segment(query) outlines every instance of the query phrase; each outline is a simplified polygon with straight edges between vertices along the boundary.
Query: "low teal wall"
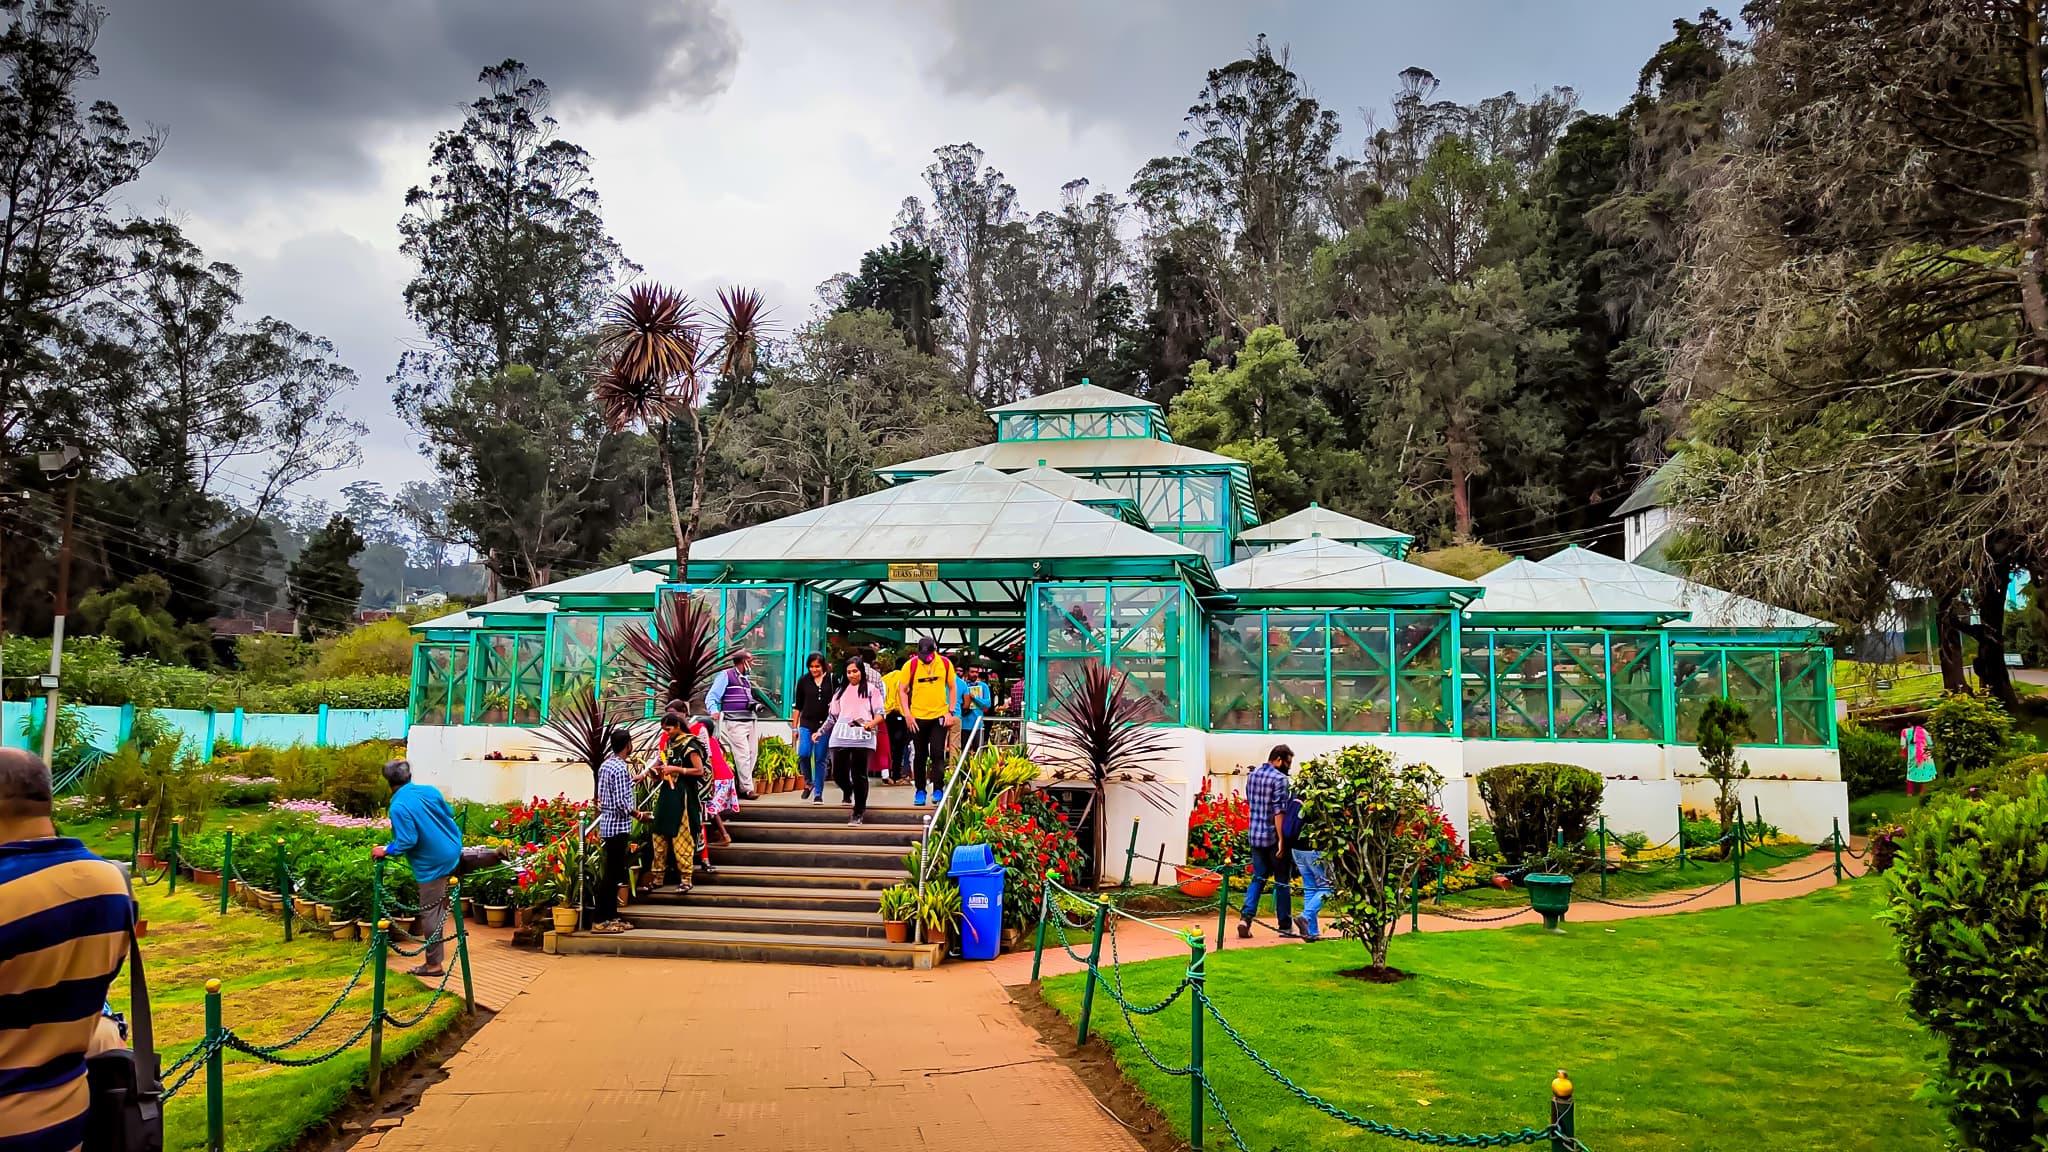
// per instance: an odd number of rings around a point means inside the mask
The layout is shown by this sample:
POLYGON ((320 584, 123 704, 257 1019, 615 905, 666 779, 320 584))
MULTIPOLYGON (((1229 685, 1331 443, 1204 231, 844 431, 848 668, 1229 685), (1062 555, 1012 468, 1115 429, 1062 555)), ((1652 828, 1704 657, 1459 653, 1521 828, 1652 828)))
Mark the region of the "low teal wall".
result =
MULTIPOLYGON (((224 739, 243 747, 342 746, 375 739, 404 740, 408 729, 408 715, 405 709, 331 709, 323 706, 318 714, 280 714, 174 709, 158 709, 155 714, 181 736, 184 751, 209 753, 213 742, 224 739)), ((40 751, 43 700, 0 702, 0 746, 40 751), (25 721, 33 733, 23 732, 25 721)), ((92 744, 111 752, 127 739, 133 722, 133 708, 117 706, 85 706, 82 710, 95 731, 92 744)))

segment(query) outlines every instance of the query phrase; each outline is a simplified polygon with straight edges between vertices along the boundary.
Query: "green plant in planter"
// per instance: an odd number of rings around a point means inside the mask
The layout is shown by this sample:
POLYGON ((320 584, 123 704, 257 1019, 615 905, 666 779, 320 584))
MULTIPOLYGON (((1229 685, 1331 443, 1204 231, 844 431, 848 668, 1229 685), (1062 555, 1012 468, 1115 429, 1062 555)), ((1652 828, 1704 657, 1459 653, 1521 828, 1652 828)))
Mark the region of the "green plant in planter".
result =
POLYGON ((952 934, 962 915, 962 904, 958 886, 949 881, 935 881, 926 886, 919 915, 928 935, 952 934))
POLYGON ((511 903, 511 891, 514 885, 514 874, 508 866, 501 865, 493 868, 482 869, 462 879, 462 889, 470 898, 480 904, 494 906, 505 906, 511 903))
POLYGON ((224 854, 224 838, 221 832, 207 832, 193 838, 189 841, 180 841, 180 861, 195 869, 207 871, 217 871, 221 868, 224 854))
POLYGON ((906 884, 899 884, 882 892, 879 898, 879 914, 884 921, 895 922, 907 922, 917 915, 918 900, 916 891, 906 884))

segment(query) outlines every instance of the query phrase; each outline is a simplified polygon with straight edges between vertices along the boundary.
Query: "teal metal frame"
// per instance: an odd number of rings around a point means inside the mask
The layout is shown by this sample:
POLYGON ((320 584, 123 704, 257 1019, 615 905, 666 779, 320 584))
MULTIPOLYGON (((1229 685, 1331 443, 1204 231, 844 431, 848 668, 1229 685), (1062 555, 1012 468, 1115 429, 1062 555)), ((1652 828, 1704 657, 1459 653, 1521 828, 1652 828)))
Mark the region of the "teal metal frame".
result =
POLYGON ((1161 615, 1171 610, 1179 620, 1178 653, 1164 647, 1159 653, 1145 653, 1143 659, 1162 659, 1178 672, 1172 681, 1173 711, 1153 722, 1164 727, 1200 726, 1192 706, 1206 680, 1205 669, 1194 652, 1204 646, 1196 642, 1204 616, 1192 591, 1184 583, 1161 581, 1118 581, 1084 582, 1061 581, 1037 583, 1031 588, 1025 624, 1026 715, 1035 720, 1043 717, 1055 687, 1049 681, 1049 661, 1096 659, 1119 671, 1128 665, 1118 657, 1128 654, 1128 640, 1161 615), (1101 636, 1093 651, 1048 651, 1047 622, 1053 613, 1066 617, 1073 626, 1101 636), (1138 621, 1128 622, 1117 619, 1117 592, 1138 589, 1167 591, 1138 621), (1098 625, 1074 618, 1054 597, 1078 592, 1101 593, 1102 623, 1098 625))
MULTIPOLYGON (((1204 628, 1204 678, 1211 706, 1205 713, 1208 729, 1221 732, 1455 737, 1463 727, 1462 692, 1456 660, 1460 630, 1456 612, 1441 609, 1360 605, 1334 608, 1288 606, 1235 608, 1208 612, 1204 628), (1311 628, 1321 639, 1323 672, 1322 723, 1321 727, 1273 727, 1275 687, 1272 618, 1277 617, 1320 618, 1311 628), (1213 652, 1224 642, 1251 660, 1234 631, 1244 620, 1255 617, 1259 620, 1258 662, 1260 728, 1229 727, 1215 709, 1216 688, 1213 652), (1338 726, 1338 677, 1386 680, 1387 719, 1384 727, 1360 728, 1338 726), (1442 716, 1428 726, 1403 726, 1402 713, 1404 679, 1410 684, 1433 679, 1439 684, 1432 694, 1442 716), (1376 662, 1377 676, 1372 669, 1347 669, 1340 673, 1335 666, 1338 631, 1349 637, 1360 655, 1376 662), (1417 618, 1433 620, 1427 632, 1403 651, 1402 629, 1417 618), (1417 673, 1411 671, 1418 656, 1434 645, 1440 655, 1438 669, 1417 673), (1383 645, 1360 634, 1360 628, 1385 630, 1383 645), (1384 622, 1374 625, 1352 618, 1382 617, 1384 622)), ((1281 655, 1282 659, 1303 647, 1299 640, 1281 655)))

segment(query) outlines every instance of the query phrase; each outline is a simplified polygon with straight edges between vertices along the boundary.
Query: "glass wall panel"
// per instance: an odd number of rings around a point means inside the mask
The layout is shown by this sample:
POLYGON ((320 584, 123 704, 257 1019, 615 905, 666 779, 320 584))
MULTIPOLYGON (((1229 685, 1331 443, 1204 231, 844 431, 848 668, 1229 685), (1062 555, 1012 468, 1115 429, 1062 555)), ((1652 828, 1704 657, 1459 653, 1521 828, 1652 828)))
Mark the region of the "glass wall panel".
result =
POLYGON ((1181 478, 1181 484, 1184 495, 1181 523, 1189 525, 1224 525, 1224 495, 1225 481, 1222 476, 1211 474, 1192 474, 1181 478))
POLYGON ((1781 743, 1777 713, 1777 652, 1772 649, 1727 649, 1724 654, 1727 696, 1745 705, 1748 711, 1751 742, 1765 744, 1781 743))
POLYGON ((1493 649, 1493 634, 1489 632, 1465 631, 1461 637, 1461 675, 1463 736, 1467 738, 1489 738, 1493 736, 1495 702, 1491 669, 1493 649))
POLYGON ((1498 739, 1545 739, 1550 735, 1550 666, 1547 635, 1541 632, 1495 632, 1492 658, 1496 715, 1494 733, 1498 739))
POLYGON ((1829 692, 1832 656, 1828 649, 1787 649, 1781 652, 1779 666, 1783 715, 1783 744, 1802 746, 1827 746, 1830 742, 1829 735, 1832 719, 1832 705, 1829 692))
POLYGON ((1657 741, 1662 739, 1664 698, 1669 680, 1661 666, 1661 649, 1658 636, 1638 633, 1612 634, 1610 641, 1614 711, 1612 719, 1614 737, 1623 740, 1657 741))
POLYGON ((1331 612, 1329 627, 1332 673, 1332 697, 1331 720, 1333 730, 1366 733, 1384 733, 1392 730, 1393 677, 1389 665, 1391 639, 1388 612, 1331 612))
POLYGON ((1707 701, 1721 697, 1725 691, 1722 650, 1674 645, 1672 651, 1676 723, 1675 741, 1679 743, 1697 743, 1698 723, 1707 701))
POLYGON ((1210 727, 1230 731, 1257 731, 1264 730, 1261 662, 1264 645, 1262 613, 1220 614, 1211 618, 1209 671, 1210 727))
POLYGON ((1407 733, 1449 733, 1454 713, 1446 654, 1449 648, 1450 618, 1443 614, 1400 613, 1394 617, 1394 656, 1397 675, 1395 731, 1407 733))
POLYGON ((1155 721, 1179 718, 1183 668, 1184 624, 1180 589, 1166 586, 1116 586, 1111 588, 1113 649, 1112 666, 1130 676, 1133 690, 1142 690, 1152 705, 1155 721))
POLYGON ((1268 684, 1267 699, 1268 728, 1273 731, 1326 731, 1329 727, 1327 676, 1329 655, 1324 626, 1327 617, 1322 613, 1292 613, 1272 612, 1267 615, 1266 651, 1268 684))
POLYGON ((1151 433, 1149 414, 1141 412, 1115 413, 1110 418, 1111 424, 1110 435, 1118 437, 1149 438, 1151 433))
POLYGON ((1070 438, 1081 439, 1103 438, 1110 434, 1110 421, 1107 413, 1077 413, 1072 416, 1070 438))
POLYGON ((1038 644, 1037 709, 1042 717, 1090 664, 1105 664, 1129 677, 1130 688, 1151 702, 1156 723, 1183 723, 1187 620, 1183 590, 1179 585, 1103 584, 1048 584, 1037 588, 1038 644))
POLYGON ((411 691, 411 722, 415 724, 441 726, 466 724, 466 704, 469 687, 469 642, 455 643, 422 643, 415 648, 414 669, 411 691))
POLYGON ((1609 738, 1608 714, 1607 637, 1601 632, 1559 632, 1552 634, 1550 654, 1554 699, 1552 726, 1555 738, 1571 740, 1605 740, 1609 738))
POLYGON ((1826 648, 1733 646, 1721 647, 1692 644, 1672 646, 1672 655, 1678 742, 1696 742, 1699 717, 1708 701, 1722 695, 1743 704, 1749 713, 1750 738, 1743 743, 1755 745, 1826 746, 1832 742, 1831 654, 1826 648))
POLYGON ((599 691, 597 678, 601 657, 603 618, 598 615, 577 615, 557 613, 550 619, 550 700, 559 700, 599 691))
POLYGON ((545 688, 545 633, 486 632, 475 637, 472 683, 474 695, 469 712, 471 724, 535 726, 543 721, 542 701, 545 688))

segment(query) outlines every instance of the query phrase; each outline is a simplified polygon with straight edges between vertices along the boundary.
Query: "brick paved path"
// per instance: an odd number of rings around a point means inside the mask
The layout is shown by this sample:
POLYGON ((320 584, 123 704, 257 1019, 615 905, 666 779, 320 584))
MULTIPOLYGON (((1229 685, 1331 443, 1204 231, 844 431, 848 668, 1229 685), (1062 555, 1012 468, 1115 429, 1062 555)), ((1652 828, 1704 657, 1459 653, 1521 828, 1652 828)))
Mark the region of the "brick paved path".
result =
POLYGON ((1017 1015, 1001 986, 979 965, 954 964, 929 972, 565 956, 546 958, 545 969, 446 1065, 447 1079, 431 1087, 400 1126, 367 1135, 353 1146, 363 1152, 551 1152, 833 1149, 837 1152, 1139 1152, 1140 1145, 1114 1121, 1017 1015))

